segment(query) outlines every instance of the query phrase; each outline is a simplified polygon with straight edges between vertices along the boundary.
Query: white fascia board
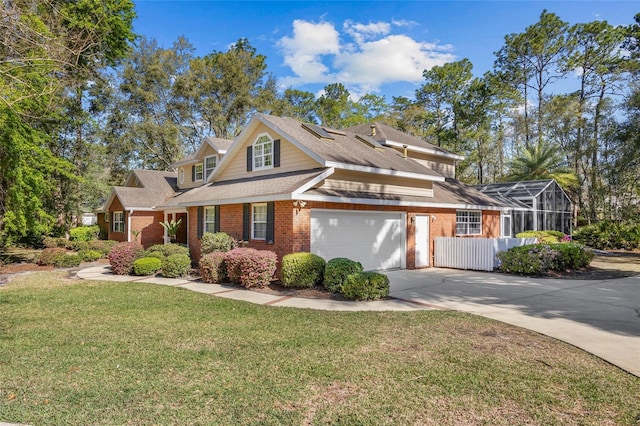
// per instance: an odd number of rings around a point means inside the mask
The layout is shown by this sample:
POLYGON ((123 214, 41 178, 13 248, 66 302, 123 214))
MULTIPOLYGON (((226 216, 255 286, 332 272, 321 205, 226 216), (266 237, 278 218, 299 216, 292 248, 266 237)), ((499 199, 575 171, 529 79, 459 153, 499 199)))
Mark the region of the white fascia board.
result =
POLYGON ((239 198, 220 200, 212 199, 214 200, 204 200, 181 203, 178 206, 185 207, 203 206, 237 204, 250 203, 258 203, 274 201, 280 201, 293 200, 294 198, 293 194, 289 193, 283 194, 276 194, 265 196, 259 196, 239 198))
POLYGON ((200 162, 201 161, 195 158, 190 158, 192 159, 185 159, 171 164, 170 167, 175 168, 193 164, 196 164, 200 162))
POLYGON ((292 195, 296 196, 295 195, 303 193, 322 181, 331 175, 335 172, 335 168, 329 168, 323 172, 319 175, 309 181, 294 191, 293 191, 292 195))
POLYGON ((445 178, 441 176, 435 176, 417 173, 392 170, 351 164, 341 163, 328 161, 324 164, 331 168, 370 173, 382 175, 401 177, 427 181, 435 181, 444 182, 445 178))
POLYGON ((365 198, 356 198, 306 194, 301 194, 295 198, 306 201, 331 202, 339 203, 360 204, 386 206, 419 207, 454 209, 477 210, 507 211, 511 209, 505 207, 473 205, 461 203, 462 204, 427 202, 414 202, 398 200, 371 199, 365 198))
POLYGON ((398 142, 390 140, 385 140, 385 144, 392 147, 396 147, 403 148, 406 146, 409 151, 413 151, 438 156, 449 158, 456 160, 464 160, 464 157, 457 154, 451 153, 447 153, 443 152, 433 149, 415 146, 416 145, 405 144, 398 142))
POLYGON ((158 210, 154 207, 130 207, 128 206, 124 208, 129 211, 155 211, 158 210))

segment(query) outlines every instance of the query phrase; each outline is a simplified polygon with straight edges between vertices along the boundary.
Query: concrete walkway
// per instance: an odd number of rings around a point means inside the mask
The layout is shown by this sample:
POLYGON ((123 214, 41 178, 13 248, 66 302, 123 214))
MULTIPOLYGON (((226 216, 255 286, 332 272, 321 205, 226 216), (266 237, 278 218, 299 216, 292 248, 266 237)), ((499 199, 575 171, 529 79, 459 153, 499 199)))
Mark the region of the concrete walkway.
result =
POLYGON ((635 375, 640 376, 640 276, 613 280, 596 281, 528 278, 491 273, 434 268, 419 270, 401 270, 388 272, 392 299, 370 302, 358 302, 300 298, 267 294, 216 284, 208 284, 195 280, 112 275, 109 266, 98 266, 81 270, 77 274, 81 279, 115 281, 131 281, 180 287, 211 295, 265 305, 340 311, 405 311, 435 309, 463 311, 490 318, 548 335, 581 348, 635 375))

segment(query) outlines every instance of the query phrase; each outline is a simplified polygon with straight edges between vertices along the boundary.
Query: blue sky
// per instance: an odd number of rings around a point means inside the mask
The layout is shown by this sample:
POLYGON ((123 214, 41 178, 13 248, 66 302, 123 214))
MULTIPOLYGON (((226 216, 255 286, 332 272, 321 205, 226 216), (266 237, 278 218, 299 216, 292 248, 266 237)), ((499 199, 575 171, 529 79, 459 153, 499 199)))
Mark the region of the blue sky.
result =
POLYGON ((134 23, 135 33, 156 39, 161 47, 169 47, 182 34, 195 46, 197 55, 203 56, 214 51, 223 51, 240 38, 247 38, 257 52, 267 57, 268 71, 276 76, 282 88, 290 87, 318 94, 326 84, 342 82, 356 98, 368 92, 386 96, 389 102, 394 95, 412 97, 421 83, 423 69, 466 58, 474 64, 474 74, 481 75, 492 68, 496 53, 503 45, 505 35, 524 31, 526 27, 536 22, 544 8, 571 24, 603 19, 614 25, 629 25, 640 10, 640 3, 636 1, 352 1, 168 1, 134 0, 138 17, 134 23))

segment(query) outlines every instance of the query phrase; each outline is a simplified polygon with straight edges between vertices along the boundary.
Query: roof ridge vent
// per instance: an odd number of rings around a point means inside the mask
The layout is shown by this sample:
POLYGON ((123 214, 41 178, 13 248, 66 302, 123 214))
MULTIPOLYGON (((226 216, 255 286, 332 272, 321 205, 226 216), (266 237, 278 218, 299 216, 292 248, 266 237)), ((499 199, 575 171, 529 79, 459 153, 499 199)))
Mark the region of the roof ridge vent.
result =
POLYGON ((309 132, 319 139, 324 140, 333 140, 335 139, 327 130, 322 127, 313 124, 307 123, 302 123, 301 125, 303 129, 307 130, 309 132))

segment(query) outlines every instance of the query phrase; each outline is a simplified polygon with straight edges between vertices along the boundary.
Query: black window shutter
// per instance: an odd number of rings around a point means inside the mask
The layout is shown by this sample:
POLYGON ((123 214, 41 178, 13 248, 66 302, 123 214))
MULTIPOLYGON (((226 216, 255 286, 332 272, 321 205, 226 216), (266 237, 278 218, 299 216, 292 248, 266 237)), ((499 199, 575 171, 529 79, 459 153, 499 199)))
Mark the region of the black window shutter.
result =
POLYGON ((274 240, 274 224, 275 226, 274 213, 275 209, 274 202, 267 202, 267 219, 266 242, 269 244, 273 244, 274 240))
POLYGON ((123 227, 125 235, 127 235, 128 231, 127 227, 128 217, 128 213, 125 211, 123 211, 123 227))
POLYGON ((273 161, 274 167, 280 167, 280 147, 281 143, 280 139, 276 139, 278 140, 274 140, 274 153, 273 161))
POLYGON ((220 206, 218 205, 214 207, 214 221, 215 219, 214 228, 214 232, 220 232, 220 206))
POLYGON ((111 225, 110 227, 112 232, 115 232, 114 214, 114 212, 110 212, 109 215, 110 215, 110 219, 111 225))
POLYGON ((250 204, 246 203, 243 206, 243 240, 247 242, 250 238, 250 226, 251 222, 250 213, 250 204))
POLYGON ((197 238, 201 240, 203 233, 203 207, 198 205, 197 210, 197 238))
POLYGON ((247 149, 247 157, 246 159, 247 171, 252 171, 253 162, 252 153, 252 146, 248 146, 247 149))
POLYGON ((192 177, 191 179, 193 183, 195 180, 195 166, 194 164, 191 168, 192 173, 192 177))

